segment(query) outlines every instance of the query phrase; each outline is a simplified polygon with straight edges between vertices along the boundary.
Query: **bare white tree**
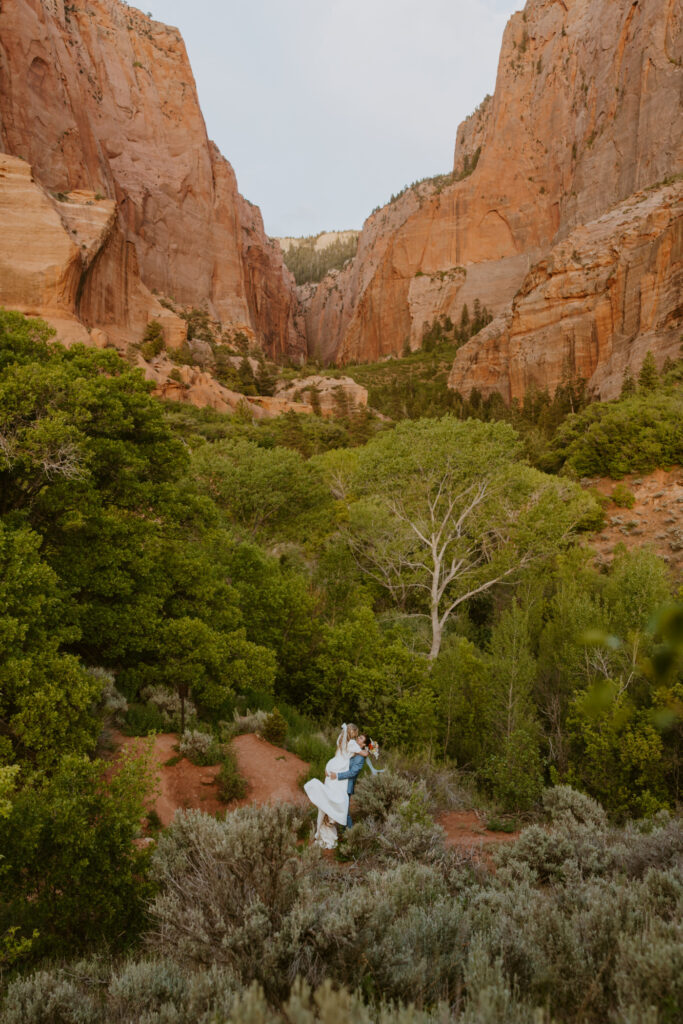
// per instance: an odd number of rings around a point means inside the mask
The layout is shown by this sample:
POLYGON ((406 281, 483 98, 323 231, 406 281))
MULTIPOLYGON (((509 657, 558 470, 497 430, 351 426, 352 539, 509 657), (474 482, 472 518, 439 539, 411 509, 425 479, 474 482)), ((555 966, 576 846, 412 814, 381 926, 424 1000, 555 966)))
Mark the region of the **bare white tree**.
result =
POLYGON ((526 566, 567 538, 586 509, 580 489, 517 463, 515 437, 505 425, 447 420, 404 424, 369 448, 370 457, 361 456, 357 473, 358 486, 368 495, 349 505, 348 542, 360 568, 389 593, 398 607, 405 608, 409 602, 429 618, 431 633, 430 660, 438 656, 447 622, 459 606, 503 582, 515 580, 526 566))

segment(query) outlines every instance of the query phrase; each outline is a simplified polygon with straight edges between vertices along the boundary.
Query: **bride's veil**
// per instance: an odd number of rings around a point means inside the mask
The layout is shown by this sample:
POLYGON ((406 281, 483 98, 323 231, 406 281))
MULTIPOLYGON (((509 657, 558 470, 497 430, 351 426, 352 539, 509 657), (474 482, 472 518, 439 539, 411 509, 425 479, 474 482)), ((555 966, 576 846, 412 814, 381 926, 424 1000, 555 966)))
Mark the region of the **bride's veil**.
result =
POLYGON ((348 742, 347 725, 345 722, 342 726, 341 731, 337 739, 336 750, 338 754, 345 758, 348 757, 348 742))

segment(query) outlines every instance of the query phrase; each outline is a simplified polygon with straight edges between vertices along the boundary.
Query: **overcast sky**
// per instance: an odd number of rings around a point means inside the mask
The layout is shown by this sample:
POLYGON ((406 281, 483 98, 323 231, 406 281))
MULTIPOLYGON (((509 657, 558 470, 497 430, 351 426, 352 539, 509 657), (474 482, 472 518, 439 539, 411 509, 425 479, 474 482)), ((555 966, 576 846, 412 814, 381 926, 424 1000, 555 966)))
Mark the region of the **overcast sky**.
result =
POLYGON ((273 236, 314 234, 322 230, 359 228, 370 211, 413 180, 451 170, 456 127, 493 88, 502 34, 509 15, 524 4, 510 0, 148 0, 154 18, 179 27, 187 46, 209 135, 234 166, 241 193, 261 207, 267 232, 273 236))

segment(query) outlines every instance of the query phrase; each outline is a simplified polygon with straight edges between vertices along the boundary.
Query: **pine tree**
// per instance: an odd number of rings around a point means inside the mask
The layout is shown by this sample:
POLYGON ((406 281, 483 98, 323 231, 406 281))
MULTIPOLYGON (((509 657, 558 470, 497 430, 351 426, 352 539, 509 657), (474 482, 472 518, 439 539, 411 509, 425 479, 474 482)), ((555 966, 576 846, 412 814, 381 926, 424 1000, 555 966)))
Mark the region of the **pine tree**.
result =
POLYGON ((469 323, 469 313, 468 308, 466 302, 463 306, 461 314, 460 323, 461 328, 464 330, 468 327, 469 323))
POLYGON ((659 383, 659 376, 653 354, 648 349, 640 371, 638 381, 639 389, 646 391, 652 391, 656 389, 659 383))
POLYGON ((623 377, 620 397, 623 398, 633 395, 636 391, 636 382, 631 370, 628 366, 623 377))

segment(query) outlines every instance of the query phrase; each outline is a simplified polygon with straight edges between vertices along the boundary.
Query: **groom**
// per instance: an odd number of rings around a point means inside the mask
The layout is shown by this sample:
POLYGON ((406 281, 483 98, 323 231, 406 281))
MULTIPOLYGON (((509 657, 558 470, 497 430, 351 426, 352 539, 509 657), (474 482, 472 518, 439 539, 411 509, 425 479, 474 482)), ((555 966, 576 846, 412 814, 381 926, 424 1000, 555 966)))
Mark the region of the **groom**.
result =
MULTIPOLYGON (((328 773, 330 778, 342 780, 348 779, 348 789, 349 799, 354 793, 356 780, 365 763, 366 758, 360 754, 354 754, 349 761, 349 767, 346 771, 337 773, 333 772, 328 773)), ((367 739, 365 734, 359 733, 357 740, 360 746, 365 746, 367 739)), ((347 819, 346 828, 351 828, 353 824, 350 812, 350 801, 347 819)))

